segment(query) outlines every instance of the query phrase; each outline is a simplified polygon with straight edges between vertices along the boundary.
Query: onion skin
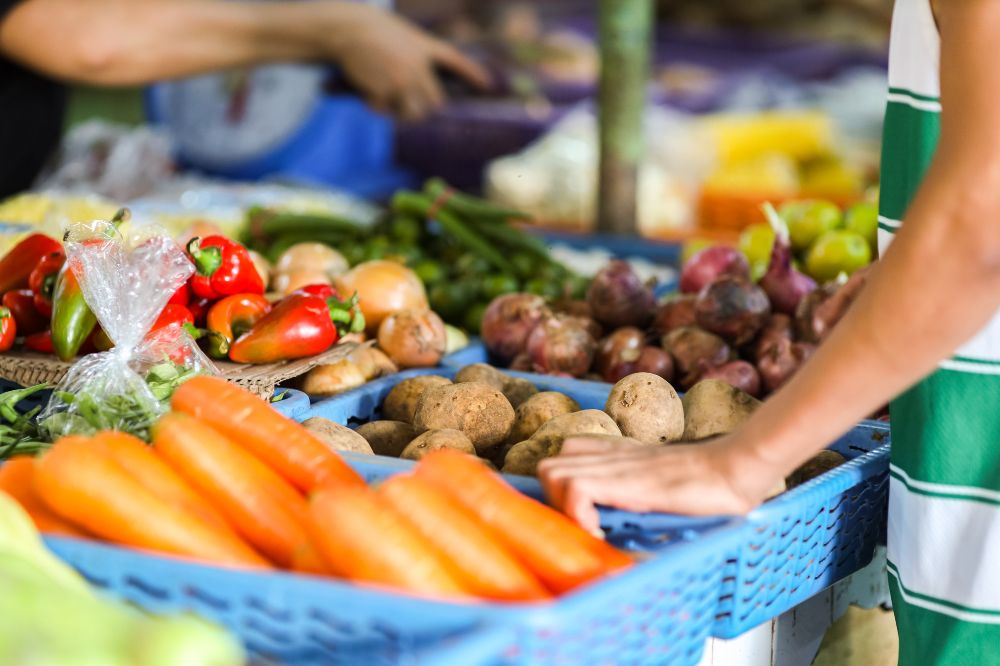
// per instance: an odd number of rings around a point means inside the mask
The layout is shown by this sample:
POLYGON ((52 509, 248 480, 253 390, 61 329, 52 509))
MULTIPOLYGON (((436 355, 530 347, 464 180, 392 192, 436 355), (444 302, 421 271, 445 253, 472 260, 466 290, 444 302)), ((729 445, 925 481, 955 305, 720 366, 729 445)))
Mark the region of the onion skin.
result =
POLYGON ((542 297, 524 293, 499 296, 490 303, 484 314, 481 327, 481 336, 490 353, 506 363, 525 351, 528 338, 533 329, 550 313, 542 297))
POLYGON ((571 318, 550 316, 537 325, 528 337, 526 349, 531 358, 532 366, 536 371, 547 374, 567 375, 579 377, 587 373, 591 366, 597 345, 592 336, 581 326, 571 318))
POLYGON ((652 288, 643 282, 627 262, 620 260, 612 260, 609 264, 595 275, 588 290, 587 297, 594 318, 603 325, 612 328, 627 326, 644 326, 650 320, 655 305, 655 301, 652 288))
POLYGON ((697 327, 693 326, 679 328, 665 335, 662 341, 663 349, 669 353, 673 359, 675 375, 680 378, 680 386, 685 389, 697 382, 703 372, 710 368, 725 364, 733 358, 732 350, 722 338, 697 327))
POLYGON ((633 363, 637 361, 641 350, 645 345, 645 336, 640 329, 633 327, 624 327, 614 331, 599 342, 594 362, 594 370, 608 381, 618 381, 607 378, 609 372, 613 367, 626 362, 633 363))
POLYGON ((603 328, 594 318, 569 315, 559 315, 576 323, 583 328, 596 340, 602 339, 603 334, 603 328))
POLYGON ((696 320, 700 327, 722 337, 735 346, 740 346, 752 340, 764 324, 770 314, 770 302, 765 292, 749 281, 738 277, 725 276, 708 285, 699 293, 695 306, 696 320))
POLYGON ((553 303, 552 309, 556 312, 582 318, 593 319, 593 312, 589 304, 586 300, 572 299, 562 299, 553 303))
POLYGON ((815 281, 811 278, 794 269, 792 265, 792 252, 786 233, 776 233, 769 264, 767 271, 758 284, 765 291, 771 302, 772 307, 775 311, 791 315, 795 313, 796 309, 803 298, 813 291, 817 286, 815 281))
POLYGON ((378 331, 378 344, 392 362, 401 368, 427 367, 437 366, 445 352, 447 343, 447 336, 444 323, 438 315, 430 310, 420 311, 403 310, 390 315, 383 320, 378 331))
POLYGON ((734 248, 723 246, 712 246, 700 251, 685 263, 682 269, 679 286, 682 293, 697 294, 705 287, 723 276, 732 276, 750 280, 750 269, 749 264, 745 256, 734 248))
POLYGON ((366 321, 366 332, 370 335, 374 335, 382 321, 392 313, 401 310, 427 310, 429 306, 423 284, 414 272, 401 264, 390 261, 379 260, 361 263, 335 280, 336 289, 346 298, 357 292, 359 304, 366 321))
POLYGON ((781 387, 815 351, 815 345, 804 343, 795 343, 782 339, 770 347, 764 355, 758 360, 757 367, 766 390, 771 393, 781 387))
POLYGON ((736 360, 717 367, 707 369, 701 376, 701 380, 710 379, 717 379, 725 382, 755 397, 760 397, 761 379, 756 368, 751 364, 742 360, 736 360))
POLYGON ((661 304, 655 311, 652 326, 655 333, 663 335, 679 327, 696 325, 695 304, 697 296, 692 294, 680 294, 661 304))
POLYGON ((758 335, 754 344, 753 355, 754 361, 765 355, 768 349, 783 339, 793 342, 793 321, 787 314, 775 313, 768 318, 758 335))

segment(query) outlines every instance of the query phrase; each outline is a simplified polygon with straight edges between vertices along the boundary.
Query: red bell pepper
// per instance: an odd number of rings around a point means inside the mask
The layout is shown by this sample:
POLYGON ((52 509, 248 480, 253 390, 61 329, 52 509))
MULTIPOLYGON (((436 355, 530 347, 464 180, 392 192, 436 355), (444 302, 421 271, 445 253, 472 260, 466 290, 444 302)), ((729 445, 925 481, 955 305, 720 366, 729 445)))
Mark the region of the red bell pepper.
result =
POLYGON ((320 283, 307 285, 296 290, 297 291, 314 295, 327 299, 340 296, 331 285, 320 283))
POLYGON ((189 305, 191 298, 191 290, 188 282, 185 282, 170 298, 167 303, 169 304, 178 305, 186 307, 189 305))
POLYGON ((216 300, 229 295, 244 293, 264 294, 265 286, 246 248, 240 244, 222 236, 209 236, 203 239, 194 238, 187 244, 187 251, 197 269, 190 281, 192 290, 196 296, 216 300))
POLYGON ((9 309, 16 322, 18 334, 24 336, 44 331, 48 326, 48 321, 38 313, 35 307, 33 294, 29 289, 8 291, 3 295, 2 302, 3 307, 9 309))
POLYGON ((206 337, 203 345, 208 353, 215 358, 226 358, 230 347, 235 340, 252 328, 254 324, 271 310, 271 303, 261 294, 237 294, 225 298, 217 302, 209 309, 206 321, 206 337))
POLYGON ((278 303, 246 333, 238 338, 230 349, 230 360, 242 363, 268 363, 283 360, 311 356, 325 351, 340 338, 339 323, 346 319, 349 329, 364 326, 360 313, 356 313, 356 297, 347 303, 348 307, 335 299, 326 299, 309 293, 295 292, 278 303))
POLYGON ((16 321, 8 308, 0 307, 0 352, 5 352, 10 350, 14 343, 17 332, 17 328, 16 321))
POLYGON ((194 326, 194 317, 187 307, 180 305, 168 303, 164 308, 150 329, 150 333, 172 326, 182 327, 186 324, 194 326))
POLYGON ((25 238, 16 245, 0 259, 0 294, 16 289, 22 289, 28 287, 28 280, 31 273, 42 258, 53 252, 62 251, 62 246, 58 241, 44 234, 34 233, 25 238))
POLYGON ((54 352, 54 348, 52 338, 51 331, 48 330, 41 332, 26 336, 24 342, 26 348, 33 351, 50 354, 54 352))
POLYGON ((213 304, 212 300, 204 298, 195 298, 187 306, 194 318, 195 326, 202 327, 206 326, 207 314, 213 304))
POLYGON ((65 254, 61 248, 59 251, 50 253, 41 259, 29 277, 29 288, 33 293, 33 301, 38 313, 47 319, 51 318, 53 306, 52 299, 55 285, 59 272, 66 260, 65 254))

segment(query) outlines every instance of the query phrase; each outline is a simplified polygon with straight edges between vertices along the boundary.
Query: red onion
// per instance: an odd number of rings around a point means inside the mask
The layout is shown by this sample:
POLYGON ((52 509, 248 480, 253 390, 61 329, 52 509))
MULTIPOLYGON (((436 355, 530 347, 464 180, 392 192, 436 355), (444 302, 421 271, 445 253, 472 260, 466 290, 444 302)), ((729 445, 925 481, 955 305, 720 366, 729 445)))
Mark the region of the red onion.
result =
POLYGON ((671 356, 674 362, 675 374, 679 375, 682 389, 692 386, 706 369, 724 364, 732 359, 731 349, 723 339, 698 327, 691 326, 675 329, 663 337, 662 346, 671 356))
POLYGON ((796 321, 799 334, 805 341, 818 343, 827 337, 832 329, 840 320, 857 297, 866 282, 871 266, 856 271, 842 286, 834 282, 822 285, 801 302, 796 314, 796 321))
POLYGON ((641 349, 629 349, 623 352, 618 358, 602 375, 602 382, 615 383, 626 376, 640 372, 645 372, 657 375, 669 381, 673 379, 674 370, 673 361, 669 353, 657 347, 651 346, 646 346, 641 349))
POLYGON ((706 286, 722 276, 729 275, 750 280, 750 268, 746 258, 739 250, 726 246, 712 246, 699 252, 689 259, 683 266, 680 279, 680 290, 684 293, 697 294, 706 286))
POLYGON ((711 379, 721 380, 755 397, 759 397, 761 385, 760 375, 754 366, 744 360, 737 360, 706 370, 701 376, 700 380, 711 379))
POLYGON ((596 348, 596 342, 584 328, 571 319, 558 316, 549 316, 537 325, 528 337, 526 348, 536 371, 549 374, 563 373, 577 377, 584 375, 590 368, 596 348))
POLYGON ((642 281, 627 262, 620 260, 613 260, 595 275, 588 290, 587 299, 596 320, 606 326, 613 328, 624 326, 644 326, 650 319, 655 303, 652 288, 642 281))
POLYGON ((769 297, 774 310, 788 314, 794 314, 798 305, 804 297, 816 288, 815 281, 795 269, 792 265, 792 254, 787 227, 770 204, 765 204, 764 211, 775 233, 768 270, 759 283, 769 297))
POLYGON ((633 327, 624 327, 614 331, 599 342, 594 363, 594 370, 605 377, 606 381, 618 381, 608 378, 609 371, 614 367, 624 363, 634 363, 638 358, 641 350, 645 343, 645 336, 640 329, 633 327))
POLYGON ((527 372, 531 372, 533 369, 531 358, 527 353, 520 353, 510 362, 509 369, 517 371, 527 372))
POLYGON ((660 305, 655 312, 652 327, 655 332, 662 335, 682 326, 696 325, 695 308, 696 296, 692 294, 680 294, 668 300, 660 305))
POLYGON ((793 341, 792 320, 788 315, 780 313, 774 313, 768 318, 758 335, 754 344, 753 355, 755 361, 764 355, 770 347, 776 344, 781 340, 784 339, 790 342, 793 341))
POLYGON ((770 392, 775 391, 787 381, 812 354, 815 350, 815 346, 807 343, 795 343, 782 339, 770 347, 764 355, 757 361, 757 367, 766 389, 770 392))
POLYGON ((481 336, 490 353, 507 363, 524 350, 528 336, 536 326, 549 312, 542 297, 536 295, 520 293, 503 295, 496 298, 490 303, 484 314, 481 327, 481 336))
POLYGON ((764 291, 746 279, 730 276, 724 276, 707 286, 699 293, 695 306, 696 318, 699 326, 722 337, 734 345, 739 346, 751 341, 763 325, 770 313, 770 303, 764 291))

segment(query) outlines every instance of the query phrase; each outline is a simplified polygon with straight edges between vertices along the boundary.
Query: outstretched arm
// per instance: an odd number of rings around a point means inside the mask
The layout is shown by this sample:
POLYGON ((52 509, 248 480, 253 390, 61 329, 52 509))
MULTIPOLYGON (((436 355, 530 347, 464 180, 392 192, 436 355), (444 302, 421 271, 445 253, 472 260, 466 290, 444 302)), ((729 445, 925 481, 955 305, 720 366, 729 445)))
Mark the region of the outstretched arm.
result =
POLYGON ((376 107, 415 117, 441 105, 444 96, 434 74, 435 65, 449 69, 480 86, 488 84, 486 73, 452 47, 389 13, 361 3, 324 0, 309 2, 247 2, 218 0, 25 0, 12 9, 0 24, 0 49, 6 56, 56 78, 100 85, 128 85, 274 61, 334 61, 376 107))
POLYGON ((940 3, 938 18, 942 42, 941 138, 933 163, 898 235, 875 269, 858 300, 809 362, 734 434, 703 445, 683 445, 652 449, 614 448, 584 439, 568 442, 561 456, 541 463, 539 472, 551 497, 573 516, 591 528, 596 526, 595 502, 636 510, 658 510, 697 514, 745 512, 763 500, 776 482, 850 427, 933 370, 938 363, 983 327, 1000 308, 1000 120, 995 111, 1000 94, 1000 68, 995 67, 995 42, 1000 33, 1000 4, 987 0, 940 3))

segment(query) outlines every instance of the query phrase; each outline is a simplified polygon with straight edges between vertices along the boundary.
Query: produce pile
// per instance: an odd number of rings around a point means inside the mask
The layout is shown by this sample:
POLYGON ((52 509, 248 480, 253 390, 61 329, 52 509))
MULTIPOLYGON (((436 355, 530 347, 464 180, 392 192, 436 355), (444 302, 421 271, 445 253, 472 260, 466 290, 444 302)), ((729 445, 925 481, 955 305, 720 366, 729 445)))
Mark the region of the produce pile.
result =
POLYGON ((154 425, 152 447, 125 433, 104 431, 89 437, 64 437, 38 458, 17 458, 3 466, 0 489, 14 494, 42 530, 82 536, 220 565, 259 570, 278 568, 388 586, 433 597, 526 601, 544 600, 631 565, 631 558, 580 528, 563 515, 515 491, 473 457, 449 450, 427 455, 413 473, 397 475, 373 489, 327 445, 307 429, 275 412, 266 402, 221 379, 203 376, 190 379, 173 394, 172 409, 154 425))
MULTIPOLYGON (((544 242, 511 224, 525 219, 527 215, 454 190, 445 183, 432 178, 421 191, 400 191, 394 195, 388 213, 370 229, 340 218, 274 212, 262 209, 250 211, 245 240, 250 247, 261 252, 286 271, 290 283, 276 285, 280 291, 320 280, 330 272, 317 265, 323 262, 315 258, 282 259, 283 253, 298 244, 309 241, 321 243, 339 250, 330 261, 350 264, 355 270, 372 262, 389 260, 410 267, 427 290, 427 301, 398 273, 382 276, 383 264, 373 279, 382 285, 376 297, 401 306, 428 305, 448 323, 477 334, 486 305, 496 296, 521 290, 553 298, 583 295, 589 281, 552 259, 544 242)), ((357 285, 363 308, 372 307, 364 291, 357 285)))
POLYGON ((45 511, 37 505, 31 482, 34 468, 29 458, 0 466, 0 612, 5 620, 0 626, 0 662, 7 664, 104 664, 108 666, 236 666, 246 662, 241 646, 220 628, 193 616, 183 615, 164 617, 148 616, 127 605, 109 601, 96 594, 81 576, 53 556, 41 541, 37 530, 60 535, 59 525, 44 521, 45 511))
MULTIPOLYGON (((625 261, 613 261, 595 276, 584 300, 547 301, 532 294, 503 295, 492 302, 484 315, 481 334, 493 360, 512 369, 614 382, 634 372, 650 372, 687 390, 703 379, 721 379, 757 398, 778 389, 812 353, 840 319, 863 285, 870 256, 866 240, 856 237, 865 246, 864 261, 840 263, 833 279, 820 285, 795 267, 791 242, 784 219, 767 206, 772 232, 766 265, 753 276, 752 264, 740 250, 725 246, 709 246, 690 257, 682 267, 680 293, 657 305, 650 285, 643 283, 625 261)), ((828 234, 852 234, 845 231, 828 231, 812 246, 809 258, 828 234)), ((800 206, 785 207, 785 216, 796 221, 800 206)), ((800 222, 795 223, 799 238, 805 237, 800 222)), ((750 229, 748 235, 762 236, 759 230, 750 229)))
MULTIPOLYGON (((718 379, 700 380, 681 398, 665 378, 641 371, 620 379, 611 390, 603 410, 581 408, 574 398, 556 391, 539 391, 531 382, 505 373, 487 364, 472 364, 456 372, 454 381, 436 374, 403 379, 388 392, 378 412, 380 418, 360 425, 355 431, 316 416, 303 423, 323 437, 331 448, 421 461, 443 448, 478 457, 508 474, 535 476, 539 460, 558 454, 566 438, 586 436, 641 446, 661 446, 673 443, 706 441, 734 430, 761 404, 756 398, 718 379)), ((826 450, 786 479, 788 487, 795 486, 845 461, 842 455, 826 450)))

